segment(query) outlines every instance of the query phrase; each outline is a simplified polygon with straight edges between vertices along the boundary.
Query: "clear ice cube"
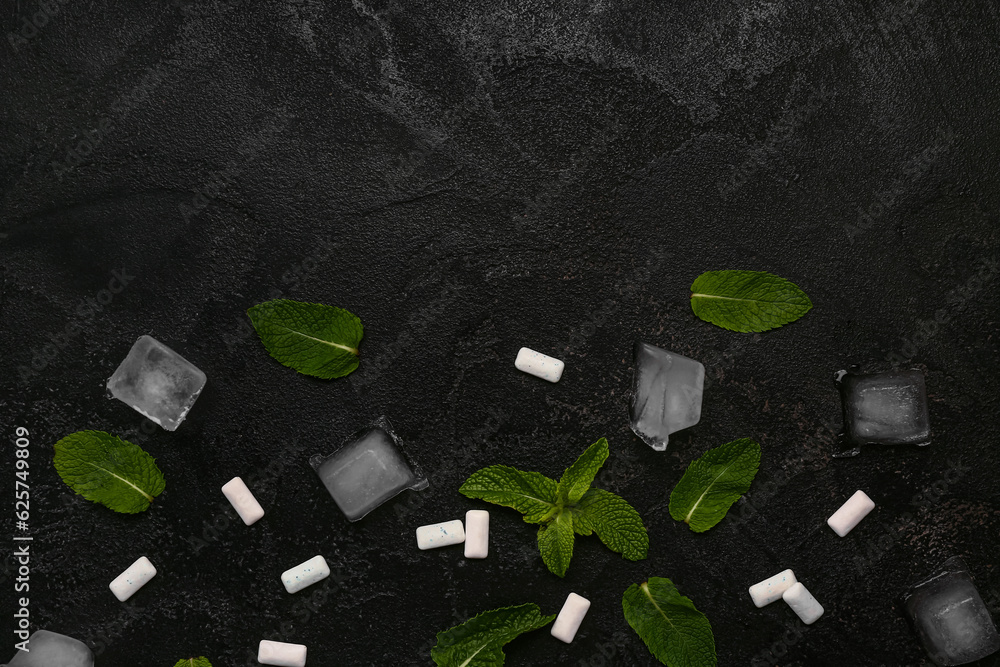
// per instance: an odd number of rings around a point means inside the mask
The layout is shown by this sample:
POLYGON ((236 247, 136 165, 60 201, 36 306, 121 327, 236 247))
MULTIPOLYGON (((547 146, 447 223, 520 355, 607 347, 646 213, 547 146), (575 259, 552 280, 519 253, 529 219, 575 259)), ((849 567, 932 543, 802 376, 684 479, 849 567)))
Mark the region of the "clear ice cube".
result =
POLYGON ((631 428, 638 436, 655 450, 662 451, 666 449, 670 434, 697 424, 700 420, 705 372, 704 366, 699 362, 642 342, 636 342, 634 349, 634 375, 630 414, 631 428))
POLYGON ((143 335, 134 344, 126 357, 108 381, 107 387, 111 394, 165 429, 174 431, 184 419, 198 397, 206 382, 206 375, 191 363, 168 347, 148 335, 143 335))
POLYGON ((855 446, 867 444, 909 444, 926 445, 930 443, 930 429, 925 382, 922 372, 914 370, 870 374, 861 374, 844 371, 838 372, 837 376, 842 400, 844 424, 844 437, 847 444, 855 446))
POLYGON ((82 642, 64 635, 44 630, 38 630, 31 635, 27 645, 28 651, 18 650, 6 667, 94 667, 94 656, 91 650, 82 642))
POLYGON ((972 663, 1000 651, 1000 635, 963 559, 956 556, 946 561, 937 573, 912 586, 903 598, 903 605, 928 655, 939 665, 947 667, 972 663))
POLYGON ((373 425, 353 435, 338 451, 327 457, 315 454, 309 461, 331 495, 348 520, 357 521, 382 504, 407 489, 419 490, 428 487, 428 482, 415 471, 403 452, 400 440, 385 417, 380 417, 373 425))

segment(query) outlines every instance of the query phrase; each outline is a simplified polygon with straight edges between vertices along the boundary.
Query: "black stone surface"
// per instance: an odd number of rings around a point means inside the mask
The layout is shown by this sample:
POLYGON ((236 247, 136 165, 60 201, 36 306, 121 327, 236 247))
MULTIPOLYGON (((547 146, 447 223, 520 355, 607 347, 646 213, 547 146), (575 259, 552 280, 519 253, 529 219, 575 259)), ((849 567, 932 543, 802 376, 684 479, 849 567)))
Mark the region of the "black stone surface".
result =
MULTIPOLYGON (((247 665, 261 637, 308 644, 310 666, 427 664, 435 633, 483 610, 532 600, 554 614, 571 590, 594 602, 577 639, 566 646, 540 631, 509 644, 508 665, 654 665, 621 616, 621 592, 650 576, 668 576, 711 619, 721 665, 926 665, 895 597, 953 553, 964 554, 993 612, 1000 611, 1000 515, 997 320, 1000 112, 997 4, 986 0, 759 2, 402 3, 370 0, 158 3, 7 0, 0 11, 0 216, 3 463, 0 469, 4 535, 13 533, 14 428, 31 432, 31 624, 84 639, 99 651, 98 666, 168 666, 181 657, 205 655, 217 665, 247 665), (478 467, 501 462, 555 476, 601 435, 609 438, 613 454, 597 485, 625 496, 644 516, 652 538, 649 560, 627 563, 592 538, 580 538, 566 579, 548 574, 537 555, 534 529, 511 510, 493 507, 491 557, 467 562, 459 548, 417 552, 414 527, 485 507, 456 493, 462 480, 478 467), (832 373, 855 362, 867 370, 916 367, 926 372, 934 442, 929 448, 874 448, 855 459, 831 460, 841 413, 832 373), (385 413, 430 477, 431 489, 403 495, 355 525, 344 520, 306 461, 385 413), (275 295, 343 306, 365 322, 362 367, 348 379, 316 382, 272 361, 249 328, 245 308, 275 295), (73 496, 51 467, 53 442, 82 428, 107 430, 137 442, 158 458, 168 488, 143 516, 120 516, 73 496), (637 338, 699 359, 709 371, 702 420, 658 455, 631 433, 626 420, 632 344, 637 338), (732 334, 693 317, 687 288, 701 271, 721 268, 767 269, 805 288, 816 307, 800 322, 760 335, 732 334), (148 427, 130 407, 104 397, 104 383, 138 336, 146 332, 182 353, 210 377, 204 394, 176 433, 148 427), (698 536, 668 517, 666 500, 687 464, 709 448, 744 435, 763 443, 763 468, 751 491, 719 527, 698 536), (746 587, 789 566, 827 608, 826 617, 805 630, 783 603, 757 610, 746 587), (249 478, 268 515, 249 529, 236 520, 218 488, 236 474, 249 478), (290 597, 278 573, 319 552, 336 567, 337 579, 290 597), (825 519, 859 487, 874 497, 878 509, 844 540, 824 526, 825 519), (140 554, 152 559, 161 574, 126 604, 116 602, 106 585, 140 554), (568 366, 555 386, 514 370, 513 358, 523 344, 562 358, 568 366)), ((13 652, 14 579, 8 558, 3 569, 0 660, 13 652)))

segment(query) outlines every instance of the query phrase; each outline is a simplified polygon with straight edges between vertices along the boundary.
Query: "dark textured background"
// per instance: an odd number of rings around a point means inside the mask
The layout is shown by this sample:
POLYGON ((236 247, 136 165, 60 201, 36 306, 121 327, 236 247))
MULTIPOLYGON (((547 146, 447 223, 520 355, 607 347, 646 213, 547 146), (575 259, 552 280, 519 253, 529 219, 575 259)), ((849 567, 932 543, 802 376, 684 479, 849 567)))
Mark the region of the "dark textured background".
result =
MULTIPOLYGON (((721 665, 919 665, 924 657, 894 598, 952 553, 964 553, 994 611, 1000 611, 1000 516, 997 319, 1000 110, 997 6, 988 0, 782 2, 366 3, 300 1, 139 3, 5 1, 0 49, 0 228, 4 534, 11 532, 14 426, 30 429, 33 551, 30 598, 33 626, 71 634, 97 647, 99 667, 165 667, 190 654, 241 667, 264 636, 305 643, 314 666, 426 664, 435 633, 481 610, 532 600, 553 614, 572 590, 594 601, 576 642, 567 647, 541 630, 508 646, 513 665, 653 665, 621 614, 621 593, 649 576, 669 576, 712 621, 721 665), (412 530, 483 506, 456 493, 461 481, 477 467, 503 462, 555 476, 601 435, 609 438, 613 455, 597 483, 634 503, 651 531, 650 559, 627 563, 592 538, 580 538, 566 579, 548 574, 536 552, 534 531, 512 510, 493 508, 490 559, 466 562, 459 547, 419 553, 412 530), (930 448, 869 450, 854 460, 831 460, 840 416, 832 372, 854 362, 870 370, 914 366, 927 372, 934 443, 930 448), (432 482, 430 490, 406 493, 355 525, 345 521, 306 462, 382 413, 389 417, 432 482), (342 306, 361 316, 366 330, 361 368, 350 378, 316 382, 272 361, 248 327, 245 308, 275 295, 342 306), (51 467, 52 444, 66 434, 93 427, 137 441, 157 458, 169 484, 150 512, 127 518, 73 497, 51 467), (701 421, 658 455, 631 434, 626 418, 635 338, 702 360, 709 375, 701 421), (794 325, 759 335, 732 334, 694 318, 687 288, 700 271, 719 268, 767 269, 801 285, 816 307, 794 325), (103 393, 106 379, 143 332, 171 345, 208 374, 208 386, 180 430, 166 433, 103 393), (687 464, 710 447, 745 435, 763 443, 762 471, 749 495, 711 532, 697 536, 668 517, 666 499, 687 464), (824 618, 804 631, 785 604, 755 609, 745 588, 789 566, 828 609, 824 618), (268 515, 250 529, 234 518, 218 488, 234 475, 248 476, 268 515), (289 597, 278 573, 319 552, 339 571, 338 579, 289 597), (823 521, 858 487, 874 497, 878 509, 842 540, 823 521), (109 581, 141 554, 150 557, 161 573, 125 605, 107 591, 109 581), (554 386, 512 368, 521 344, 566 360, 564 379, 554 386), (117 295, 106 290, 116 270, 132 277, 117 295)), ((4 567, 2 628, 9 628, 14 596, 4 567)), ((0 660, 11 654, 12 635, 4 629, 0 660)))

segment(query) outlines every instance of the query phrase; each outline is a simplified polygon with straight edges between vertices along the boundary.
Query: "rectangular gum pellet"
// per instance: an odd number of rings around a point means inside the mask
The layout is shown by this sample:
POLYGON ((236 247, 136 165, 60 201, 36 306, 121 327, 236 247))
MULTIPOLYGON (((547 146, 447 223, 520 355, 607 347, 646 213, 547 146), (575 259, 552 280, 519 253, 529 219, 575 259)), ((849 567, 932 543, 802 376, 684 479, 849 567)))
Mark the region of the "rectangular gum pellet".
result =
POLYGON ((756 607, 760 608, 780 599, 785 591, 797 582, 794 572, 790 568, 779 573, 754 585, 749 588, 749 593, 756 607))
POLYGON ((221 489, 240 517, 247 526, 251 525, 263 517, 264 511, 242 479, 237 476, 225 484, 221 489))
POLYGON ((417 545, 420 550, 432 549, 461 543, 466 540, 466 533, 461 520, 454 520, 445 522, 417 527, 416 532, 417 545))
POLYGON ((265 640, 260 641, 257 661, 262 664, 280 667, 306 667, 307 647, 303 645, 265 640))
POLYGON ((330 576, 330 568, 322 555, 318 555, 282 573, 281 580, 288 593, 295 593, 330 576))
POLYGON ((559 382, 565 366, 564 362, 560 360, 530 349, 526 347, 521 347, 515 360, 515 367, 522 371, 539 377, 553 383, 559 382))
POLYGON ((820 618, 824 612, 824 608, 808 590, 800 582, 793 585, 783 593, 782 597, 785 601, 799 617, 804 624, 810 625, 820 618))
POLYGON ((484 559, 488 556, 489 534, 489 512, 484 510, 471 510, 466 513, 465 526, 466 537, 465 544, 465 557, 471 559, 484 559))
POLYGON ((119 601, 124 602, 153 578, 158 573, 147 557, 143 556, 138 559, 123 572, 108 586, 119 601))
POLYGON ((863 491, 858 490, 826 521, 838 536, 844 537, 860 523, 862 519, 874 509, 875 504, 863 491))
POLYGON ((552 636, 566 643, 571 643, 575 637, 579 628, 591 605, 589 600, 574 593, 570 593, 559 613, 551 629, 552 636))

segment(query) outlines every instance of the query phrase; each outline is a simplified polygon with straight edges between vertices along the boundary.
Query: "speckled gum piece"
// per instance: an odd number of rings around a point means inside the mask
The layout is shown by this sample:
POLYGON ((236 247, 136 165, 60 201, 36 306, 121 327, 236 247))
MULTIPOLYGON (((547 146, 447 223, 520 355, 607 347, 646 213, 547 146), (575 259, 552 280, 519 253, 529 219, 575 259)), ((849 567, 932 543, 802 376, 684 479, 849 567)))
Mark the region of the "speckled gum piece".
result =
POLYGON ((461 520, 454 520, 440 523, 422 526, 416 529, 417 544, 420 550, 425 550, 463 543, 466 539, 465 529, 461 520))
POLYGON ((330 568, 322 555, 318 555, 282 573, 281 578, 283 584, 289 593, 295 593, 330 576, 330 568))
POLYGON ((560 360, 530 349, 526 347, 521 347, 515 360, 515 367, 520 370, 546 380, 553 383, 559 382, 565 366, 564 362, 560 360))

